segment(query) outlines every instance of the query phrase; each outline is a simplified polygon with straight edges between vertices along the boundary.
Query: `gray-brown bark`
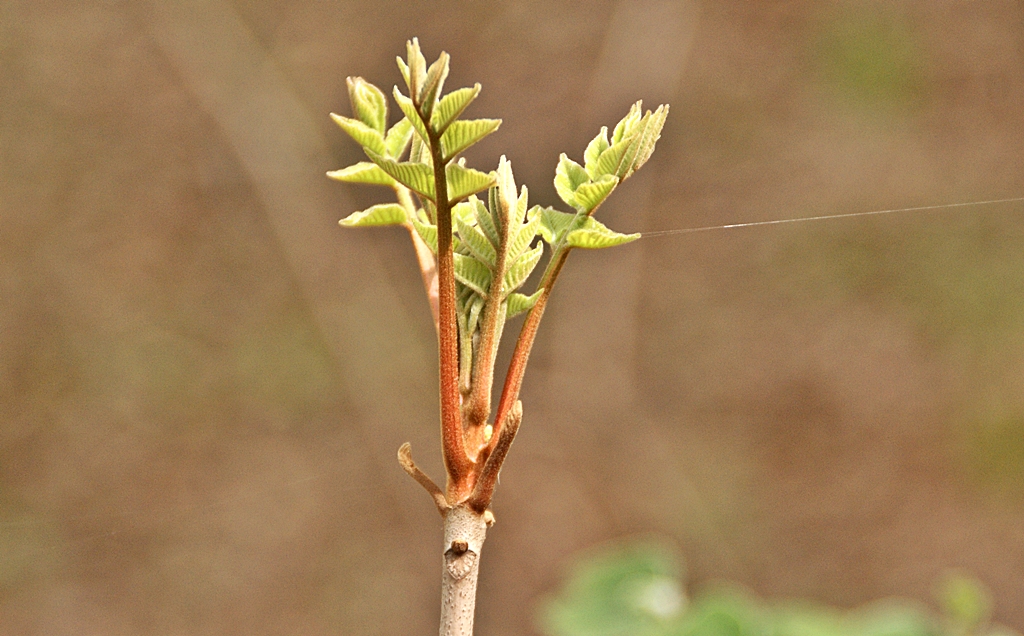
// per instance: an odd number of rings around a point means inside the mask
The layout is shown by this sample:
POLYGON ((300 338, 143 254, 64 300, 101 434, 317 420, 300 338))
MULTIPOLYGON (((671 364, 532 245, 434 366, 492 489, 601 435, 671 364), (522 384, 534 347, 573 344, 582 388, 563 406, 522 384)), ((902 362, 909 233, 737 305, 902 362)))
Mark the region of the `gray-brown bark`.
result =
POLYGON ((480 556, 487 528, 494 519, 488 512, 480 514, 463 504, 446 510, 444 521, 444 542, 440 636, 472 636, 480 556))

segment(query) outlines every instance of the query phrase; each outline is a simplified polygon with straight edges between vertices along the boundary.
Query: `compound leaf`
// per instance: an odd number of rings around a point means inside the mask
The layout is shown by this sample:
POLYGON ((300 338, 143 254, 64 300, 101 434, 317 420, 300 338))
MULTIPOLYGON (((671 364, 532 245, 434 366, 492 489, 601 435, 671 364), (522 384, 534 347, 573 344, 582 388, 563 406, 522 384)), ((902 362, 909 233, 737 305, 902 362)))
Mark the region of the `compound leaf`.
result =
POLYGON ((339 222, 344 227, 400 225, 406 223, 407 219, 406 211, 401 205, 394 203, 375 205, 363 211, 353 213, 339 222))

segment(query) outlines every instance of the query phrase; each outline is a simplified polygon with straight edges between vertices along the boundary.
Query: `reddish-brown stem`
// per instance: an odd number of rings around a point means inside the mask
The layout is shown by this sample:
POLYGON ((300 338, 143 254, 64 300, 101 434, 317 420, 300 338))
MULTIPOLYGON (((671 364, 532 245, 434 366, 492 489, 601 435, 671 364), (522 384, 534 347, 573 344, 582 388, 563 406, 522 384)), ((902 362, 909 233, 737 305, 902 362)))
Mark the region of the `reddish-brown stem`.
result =
POLYGON ((472 494, 467 501, 468 505, 477 512, 481 513, 487 509, 493 496, 499 473, 508 451, 514 439, 522 420, 522 402, 517 400, 510 411, 508 419, 497 436, 495 445, 483 465, 472 494))
POLYGON ((563 246, 555 251, 539 285, 543 290, 537 301, 526 317, 512 356, 494 420, 494 428, 489 446, 481 455, 481 460, 495 448, 501 437, 501 430, 513 406, 518 400, 527 363, 537 331, 553 286, 571 248, 563 246))
POLYGON ((492 274, 492 284, 484 307, 480 330, 480 336, 473 365, 472 391, 469 396, 466 413, 468 421, 463 424, 472 427, 482 427, 490 414, 494 368, 498 346, 504 322, 505 311, 503 310, 501 300, 505 292, 503 284, 505 273, 505 261, 509 229, 503 226, 495 260, 496 266, 492 274))
MULTIPOLYGON (((472 464, 466 453, 461 419, 458 368, 458 328, 457 324, 451 207, 448 199, 445 166, 443 162, 440 136, 432 135, 429 143, 434 169, 437 222, 437 253, 440 381, 441 421, 443 455, 448 477, 448 501, 457 501, 464 495, 472 468, 472 464)), ((423 121, 428 129, 430 121, 423 121)))

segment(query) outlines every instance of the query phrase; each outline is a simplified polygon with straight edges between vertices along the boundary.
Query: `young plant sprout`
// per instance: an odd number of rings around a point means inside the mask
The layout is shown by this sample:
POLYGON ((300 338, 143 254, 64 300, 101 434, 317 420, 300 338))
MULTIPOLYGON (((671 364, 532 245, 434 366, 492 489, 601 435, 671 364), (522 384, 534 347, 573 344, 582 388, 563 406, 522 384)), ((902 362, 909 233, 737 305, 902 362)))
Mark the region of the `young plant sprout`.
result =
POLYGON ((414 464, 408 442, 397 451, 400 464, 432 497, 444 521, 441 636, 469 636, 472 632, 480 553, 487 529, 495 520, 489 508, 501 467, 524 416, 519 394, 528 358, 550 293, 572 248, 606 248, 635 240, 640 234, 625 235, 610 230, 591 216, 614 189, 649 160, 667 116, 667 104, 644 114, 638 101, 610 133, 604 127, 586 148, 583 166, 561 154, 553 181, 559 196, 573 211, 567 212, 528 203, 528 188, 517 189, 510 162, 502 155, 495 171, 485 172, 469 168, 459 154, 500 127, 501 119, 458 119, 480 92, 480 84, 441 94, 449 69, 449 56, 444 52, 428 67, 416 38, 407 43, 407 60, 397 59, 409 95, 395 87, 392 94, 404 117, 389 128, 387 99, 381 90, 361 78, 347 78, 354 118, 330 115, 361 146, 369 160, 327 174, 343 182, 390 186, 397 202, 376 205, 340 220, 343 227, 401 225, 408 230, 418 259, 439 339, 442 456, 447 475, 443 490, 414 464), (506 320, 527 312, 492 420, 492 395, 496 355, 506 320), (546 243, 551 254, 536 290, 529 294, 518 292, 541 259, 546 243))

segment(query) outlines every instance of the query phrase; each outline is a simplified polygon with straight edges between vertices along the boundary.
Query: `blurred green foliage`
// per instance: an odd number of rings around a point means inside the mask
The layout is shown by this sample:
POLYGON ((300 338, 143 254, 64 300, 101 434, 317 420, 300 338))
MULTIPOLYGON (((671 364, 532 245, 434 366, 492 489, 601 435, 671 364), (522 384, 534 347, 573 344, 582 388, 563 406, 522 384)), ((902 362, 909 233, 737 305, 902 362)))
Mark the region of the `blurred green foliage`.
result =
POLYGON ((896 17, 873 7, 842 11, 826 22, 814 49, 815 61, 820 79, 838 94, 856 104, 871 108, 909 105, 923 96, 926 83, 922 50, 910 26, 896 17))
POLYGON ((949 573, 936 594, 943 612, 930 612, 923 604, 903 599, 883 599, 848 611, 805 601, 767 603, 736 586, 722 585, 700 591, 690 599, 685 589, 683 568, 671 549, 653 541, 617 544, 581 560, 571 570, 567 581, 560 593, 544 601, 537 618, 541 631, 550 636, 993 636, 1012 636, 1012 629, 990 625, 991 598, 982 584, 962 573, 949 573))

